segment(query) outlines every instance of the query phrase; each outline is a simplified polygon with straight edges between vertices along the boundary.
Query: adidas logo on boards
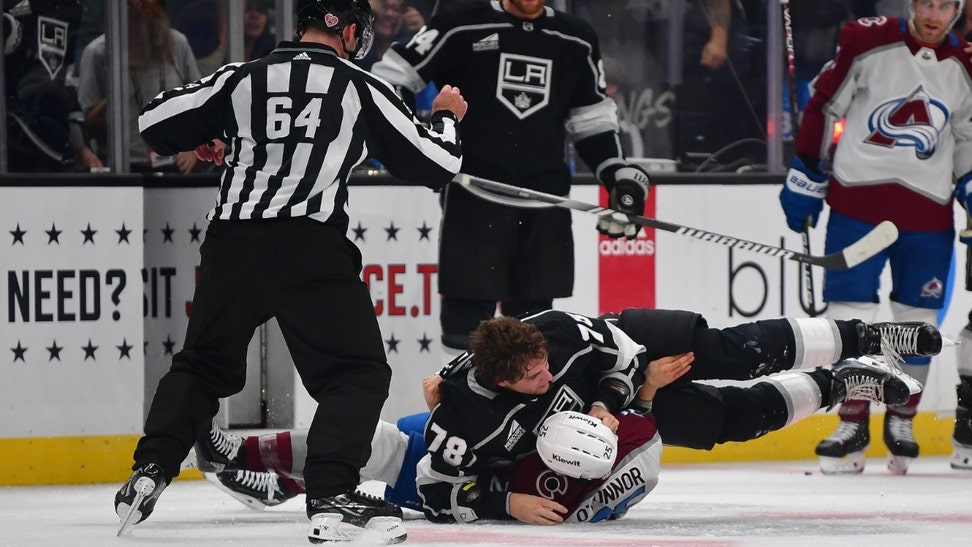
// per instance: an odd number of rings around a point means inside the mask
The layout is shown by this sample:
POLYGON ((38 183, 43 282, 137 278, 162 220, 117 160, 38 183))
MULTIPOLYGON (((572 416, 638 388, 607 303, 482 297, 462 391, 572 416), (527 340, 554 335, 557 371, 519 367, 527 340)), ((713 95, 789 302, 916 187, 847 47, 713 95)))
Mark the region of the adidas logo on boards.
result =
POLYGON ((473 43, 472 48, 473 52, 499 50, 499 40, 498 33, 494 33, 478 41, 473 43))
POLYGON ((305 52, 301 52, 292 59, 292 60, 297 61, 310 61, 311 59, 309 55, 305 52))

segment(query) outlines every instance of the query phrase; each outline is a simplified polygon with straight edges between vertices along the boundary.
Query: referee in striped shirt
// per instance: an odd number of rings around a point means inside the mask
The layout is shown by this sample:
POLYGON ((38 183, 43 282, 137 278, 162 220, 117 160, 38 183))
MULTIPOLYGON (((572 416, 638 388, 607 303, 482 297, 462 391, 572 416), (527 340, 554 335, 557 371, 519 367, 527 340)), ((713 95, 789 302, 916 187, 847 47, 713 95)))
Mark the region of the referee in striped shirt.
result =
MULTIPOLYGON (((194 149, 201 159, 225 165, 201 254, 201 269, 183 349, 174 356, 171 369, 160 381, 135 454, 131 484, 151 473, 144 469, 151 463, 161 468, 165 484, 172 480, 199 435, 207 435, 220 399, 244 388, 246 349, 257 326, 276 316, 305 388, 319 404, 309 432, 305 474, 309 515, 336 505, 366 505, 355 489, 389 386, 391 375, 369 292, 360 278, 361 252, 348 237, 347 184, 352 169, 367 157, 375 157, 396 177, 442 188, 459 171, 462 159, 458 123, 467 109, 459 90, 446 85, 434 101, 431 128, 425 128, 385 81, 355 66, 347 59, 364 55, 370 45, 372 16, 368 0, 297 0, 297 42, 282 42, 267 56, 251 62, 228 64, 200 81, 161 93, 143 109, 138 122, 144 140, 161 155, 194 149)), ((161 487, 143 503, 140 520, 151 511, 161 487)), ((124 486, 115 501, 128 499, 124 486)))

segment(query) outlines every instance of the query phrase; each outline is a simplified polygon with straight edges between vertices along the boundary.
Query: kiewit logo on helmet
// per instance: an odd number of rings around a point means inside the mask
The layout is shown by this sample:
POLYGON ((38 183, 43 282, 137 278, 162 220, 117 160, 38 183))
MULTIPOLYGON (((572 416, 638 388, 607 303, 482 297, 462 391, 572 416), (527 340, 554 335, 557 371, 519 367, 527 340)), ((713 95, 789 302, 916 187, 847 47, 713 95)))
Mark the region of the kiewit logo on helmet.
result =
POLYGON ((339 17, 329 13, 324 16, 324 21, 327 27, 335 27, 339 22, 339 17))
POLYGON ((553 454, 552 459, 557 462, 570 466, 580 468, 580 460, 577 459, 569 460, 562 457, 558 454, 553 454))

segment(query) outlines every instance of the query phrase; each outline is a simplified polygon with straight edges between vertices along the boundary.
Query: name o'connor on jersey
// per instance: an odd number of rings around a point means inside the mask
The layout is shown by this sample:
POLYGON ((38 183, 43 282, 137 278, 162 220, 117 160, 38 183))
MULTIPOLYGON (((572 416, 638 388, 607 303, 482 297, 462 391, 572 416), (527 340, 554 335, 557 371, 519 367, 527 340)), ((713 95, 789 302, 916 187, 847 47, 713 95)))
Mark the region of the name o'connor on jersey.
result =
MULTIPOLYGON (((596 490, 590 500, 575 511, 573 520, 580 522, 596 522, 609 518, 613 514, 623 514, 631 500, 643 496, 651 489, 640 468, 632 467, 622 473, 615 475, 596 490)), ((656 480, 653 478, 651 485, 652 489, 656 480)))

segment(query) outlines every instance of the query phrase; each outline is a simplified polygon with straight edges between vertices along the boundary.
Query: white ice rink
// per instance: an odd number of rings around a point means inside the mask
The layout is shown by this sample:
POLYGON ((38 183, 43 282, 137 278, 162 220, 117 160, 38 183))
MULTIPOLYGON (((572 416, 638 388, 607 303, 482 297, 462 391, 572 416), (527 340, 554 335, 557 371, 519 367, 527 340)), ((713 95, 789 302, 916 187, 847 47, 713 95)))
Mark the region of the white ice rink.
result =
MULTIPOLYGON (((939 547, 972 545, 972 472, 952 471, 943 457, 918 458, 907 476, 891 477, 884 469, 884 460, 870 459, 863 475, 838 477, 820 475, 814 462, 790 462, 664 466, 658 487, 621 520, 602 524, 543 527, 514 524, 437 525, 426 522, 418 513, 407 512, 408 545, 516 545, 633 547, 688 545, 709 547, 726 546, 810 545, 939 547)), ((120 538, 115 537, 118 524, 111 505, 117 485, 0 488, 0 545, 7 546, 239 545, 244 546, 310 545, 305 536, 308 523, 303 511, 303 496, 266 511, 253 511, 202 480, 178 480, 164 492, 152 516, 120 538)), ((364 490, 379 493, 378 483, 368 483, 364 490)))

